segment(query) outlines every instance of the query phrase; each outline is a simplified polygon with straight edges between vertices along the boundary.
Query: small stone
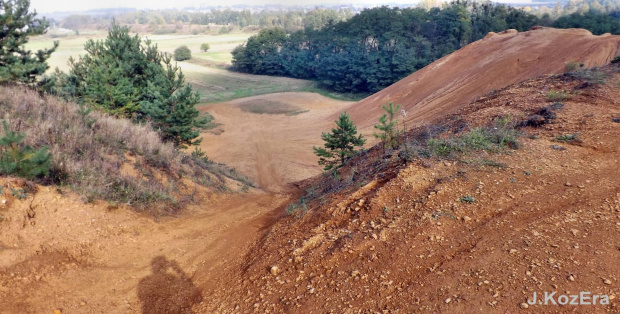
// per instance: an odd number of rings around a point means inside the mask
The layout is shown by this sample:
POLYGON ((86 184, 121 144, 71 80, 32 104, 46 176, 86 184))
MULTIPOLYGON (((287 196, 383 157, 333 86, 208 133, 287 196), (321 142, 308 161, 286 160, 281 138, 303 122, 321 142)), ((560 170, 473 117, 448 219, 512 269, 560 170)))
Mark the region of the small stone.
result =
POLYGON ((80 304, 81 306, 85 306, 86 304, 86 302, 85 301, 81 301, 80 304))
POLYGON ((566 182, 564 185, 568 187, 572 186, 573 185, 569 182, 566 182))
POLYGON ((607 285, 611 285, 612 284, 611 280, 607 279, 605 279, 604 278, 603 283, 607 285))
POLYGON ((520 306, 520 308, 525 309, 529 308, 529 305, 528 304, 524 302, 525 303, 521 303, 520 306))
POLYGON ((446 298, 444 302, 447 304, 451 302, 452 301, 451 298, 447 298, 447 300, 446 298))
POLYGON ((466 222, 471 221, 471 218, 468 216, 464 216, 463 215, 462 220, 466 222))
POLYGON ((270 272, 272 275, 277 276, 279 274, 279 270, 278 266, 275 265, 271 267, 270 272))
POLYGON ((310 288, 308 292, 311 294, 313 294, 315 292, 315 288, 310 288))
POLYGON ((569 275, 567 279, 570 281, 575 281, 575 279, 573 275, 569 275))
POLYGON ((360 273, 359 271, 355 270, 351 272, 351 276, 354 277, 359 275, 360 273))
POLYGON ((53 314, 62 314, 62 311, 59 309, 55 309, 53 312, 53 314))
POLYGON ((509 252, 511 254, 517 253, 517 250, 515 249, 510 249, 509 252))
POLYGON ((579 232, 579 231, 575 229, 572 229, 570 230, 573 235, 573 236, 577 236, 579 232))
POLYGON ((38 281, 42 278, 41 277, 40 275, 36 275, 35 278, 36 281, 38 281))

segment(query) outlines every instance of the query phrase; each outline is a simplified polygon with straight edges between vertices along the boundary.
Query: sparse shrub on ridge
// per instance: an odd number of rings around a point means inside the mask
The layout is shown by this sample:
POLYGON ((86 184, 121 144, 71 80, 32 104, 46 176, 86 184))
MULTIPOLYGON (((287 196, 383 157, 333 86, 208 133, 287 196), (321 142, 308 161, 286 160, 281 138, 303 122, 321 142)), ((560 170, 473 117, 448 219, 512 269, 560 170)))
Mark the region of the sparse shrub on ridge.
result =
POLYGON ((375 138, 380 139, 384 145, 384 149, 394 149, 399 147, 398 139, 399 133, 396 124, 395 115, 400 109, 400 105, 396 105, 396 108, 391 102, 387 105, 383 105, 382 107, 385 112, 379 120, 379 124, 377 124, 373 127, 381 131, 381 133, 374 133, 375 138))

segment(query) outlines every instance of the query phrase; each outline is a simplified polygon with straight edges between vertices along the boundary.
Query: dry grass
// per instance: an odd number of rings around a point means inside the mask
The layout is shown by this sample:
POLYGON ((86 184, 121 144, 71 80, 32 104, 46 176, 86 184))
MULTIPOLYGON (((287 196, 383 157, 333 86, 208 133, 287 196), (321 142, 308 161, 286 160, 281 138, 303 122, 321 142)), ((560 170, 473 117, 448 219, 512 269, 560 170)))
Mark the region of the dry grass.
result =
POLYGON ((86 201, 98 199, 131 204, 138 208, 143 208, 154 202, 164 202, 166 211, 171 211, 179 208, 183 200, 196 191, 182 182, 181 178, 188 178, 204 186, 213 187, 218 190, 229 190, 231 185, 245 187, 252 184, 248 179, 239 175, 233 170, 223 165, 205 161, 177 151, 171 143, 163 143, 156 132, 147 124, 137 125, 125 119, 119 119, 94 111, 87 114, 76 104, 48 96, 42 97, 34 91, 25 88, 0 86, 0 119, 7 121, 12 130, 26 134, 25 144, 36 148, 47 146, 52 156, 51 174, 42 183, 56 184, 69 187, 83 196, 86 201))

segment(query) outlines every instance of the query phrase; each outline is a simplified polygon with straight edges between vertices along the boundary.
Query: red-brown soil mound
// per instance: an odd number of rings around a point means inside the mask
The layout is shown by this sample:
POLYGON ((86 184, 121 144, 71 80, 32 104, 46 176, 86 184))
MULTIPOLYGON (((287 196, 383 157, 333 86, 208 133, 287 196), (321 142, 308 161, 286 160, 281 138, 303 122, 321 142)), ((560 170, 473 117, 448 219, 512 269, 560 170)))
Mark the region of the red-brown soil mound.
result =
POLYGON ((477 97, 519 82, 543 75, 561 73, 565 71, 566 63, 572 62, 583 63, 585 68, 607 64, 618 54, 620 36, 603 35, 595 36, 583 29, 564 29, 541 28, 531 31, 519 33, 510 30, 497 34, 491 33, 481 40, 475 42, 433 63, 385 89, 359 102, 348 110, 356 124, 366 133, 371 133, 374 125, 383 113, 381 105, 391 102, 401 105, 407 112, 408 127, 425 122, 454 110, 469 103, 477 97))

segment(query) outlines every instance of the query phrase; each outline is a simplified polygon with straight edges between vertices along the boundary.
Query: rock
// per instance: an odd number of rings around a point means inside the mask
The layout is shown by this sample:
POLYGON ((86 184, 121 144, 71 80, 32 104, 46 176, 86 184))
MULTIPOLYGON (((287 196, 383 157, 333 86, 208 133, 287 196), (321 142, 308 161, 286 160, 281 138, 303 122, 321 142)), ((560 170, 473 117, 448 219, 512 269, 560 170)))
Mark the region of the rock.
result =
POLYGON ((313 294, 315 292, 315 288, 310 288, 308 292, 311 294, 313 294))
POLYGON ((55 309, 53 312, 53 314, 62 314, 62 311, 59 309, 55 309))
POLYGON ((355 270, 351 272, 351 276, 354 277, 358 276, 360 273, 359 271, 355 270))
POLYGON ((372 238, 376 240, 377 238, 378 240, 378 238, 377 234, 373 233, 371 236, 372 238))
POLYGON ((277 276, 279 274, 279 270, 278 266, 275 265, 271 267, 270 272, 272 275, 277 276))
POLYGON ((603 283, 607 285, 611 285, 612 284, 611 280, 607 279, 605 279, 604 278, 603 283))
POLYGON ((517 253, 517 250, 515 249, 510 249, 509 252, 511 254, 517 253))
POLYGON ((525 303, 521 303, 520 306, 520 308, 525 309, 529 308, 529 305, 528 304, 524 302, 525 303))
POLYGON ((573 275, 570 275, 566 278, 570 281, 575 281, 575 279, 573 275))
POLYGON ((463 221, 467 222, 473 220, 468 216, 463 216, 462 219, 463 221))
POLYGON ((573 185, 569 182, 566 182, 564 185, 568 187, 572 186, 573 185))
POLYGON ((451 298, 447 298, 447 300, 446 298, 444 302, 447 304, 451 302, 452 301, 451 298))
POLYGON ((80 304, 81 306, 85 306, 86 304, 86 302, 85 301, 81 301, 80 304))
POLYGON ((573 236, 577 236, 579 232, 579 231, 575 229, 572 229, 570 230, 573 235, 573 236))

